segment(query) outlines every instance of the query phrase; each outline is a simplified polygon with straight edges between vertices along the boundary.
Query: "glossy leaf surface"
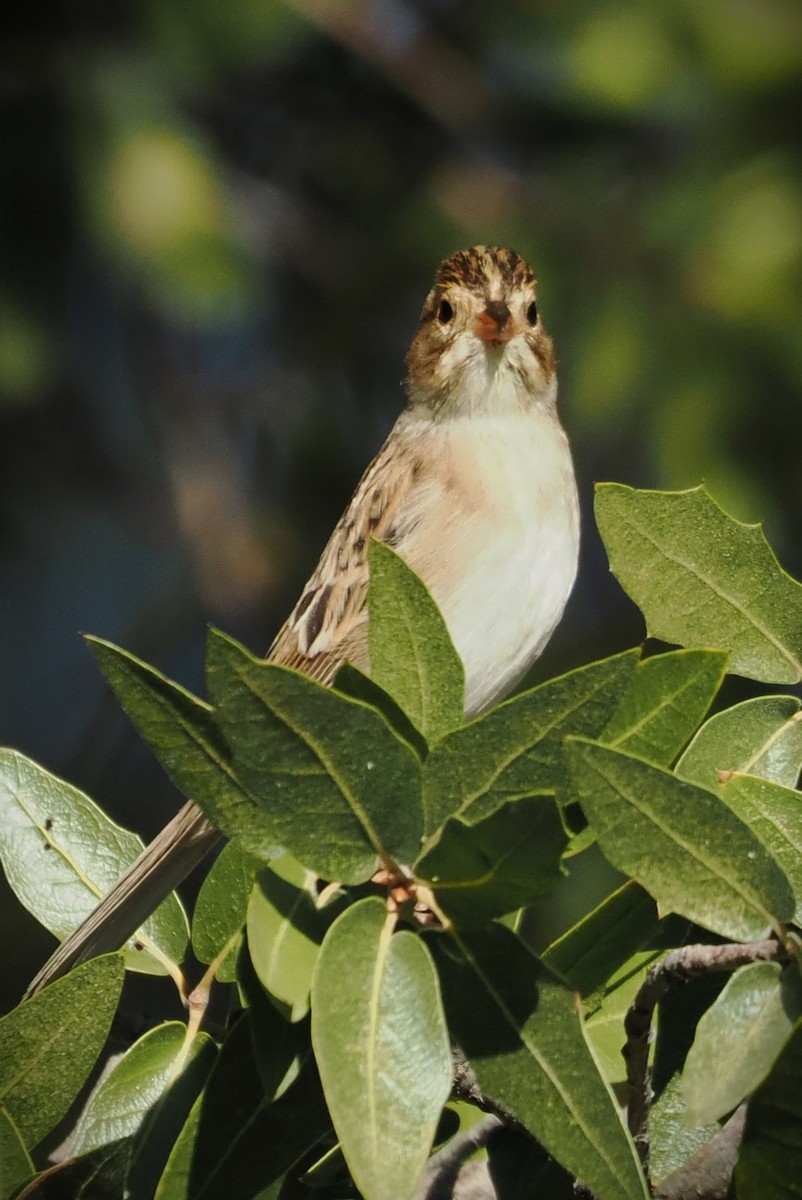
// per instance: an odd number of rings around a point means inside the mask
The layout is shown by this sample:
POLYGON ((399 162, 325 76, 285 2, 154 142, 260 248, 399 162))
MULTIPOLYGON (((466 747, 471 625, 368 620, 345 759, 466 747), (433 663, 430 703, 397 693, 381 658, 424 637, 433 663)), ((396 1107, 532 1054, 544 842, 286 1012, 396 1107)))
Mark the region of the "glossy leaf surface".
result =
POLYGON ((768 779, 787 787, 795 787, 802 765, 802 717, 799 700, 791 696, 767 696, 748 700, 713 715, 700 729, 678 762, 676 772, 680 777, 710 789, 719 787, 721 772, 739 772, 768 779))
POLYGON ((644 761, 597 744, 575 738, 569 745, 569 760, 579 802, 596 831, 602 851, 613 865, 636 880, 655 898, 661 916, 674 911, 734 941, 763 937, 772 925, 788 920, 793 912, 793 898, 787 879, 763 845, 718 797, 644 761))
MULTIPOLYGON (((258 816, 271 837, 310 869, 326 878, 356 884, 370 877, 380 856, 387 861, 410 862, 419 850, 422 825, 419 760, 376 710, 320 685, 290 669, 258 660, 230 639, 214 633, 210 636, 207 663, 209 687, 220 721, 233 752, 236 772, 253 796, 258 816)), ((248 849, 250 839, 234 814, 226 832, 243 835, 248 849)))
POLYGON ((643 1199, 647 1194, 634 1147, 621 1121, 617 1105, 584 1038, 581 1017, 573 993, 524 947, 511 931, 499 925, 461 936, 458 945, 440 934, 434 941, 452 1031, 475 1071, 482 1091, 505 1105, 525 1125, 560 1164, 583 1181, 600 1200, 643 1199))
POLYGON ((106 955, 85 963, 0 1019, 0 1104, 8 1113, 27 1147, 34 1147, 65 1113, 89 1074, 105 1042, 119 999, 124 972, 120 955, 106 955))
MULTIPOLYGON (((0 750, 0 854, 8 881, 21 903, 59 939, 63 939, 86 917, 143 849, 142 839, 113 822, 87 795, 16 751, 0 750)), ((167 974, 165 962, 180 963, 185 955, 188 939, 188 926, 185 914, 175 894, 170 896, 127 944, 126 966, 152 974, 167 974)))
POLYGON ((130 1047, 93 1093, 90 1100, 82 1111, 76 1127, 71 1152, 77 1155, 132 1135, 138 1130, 145 1115, 189 1061, 211 1044, 211 1039, 203 1033, 192 1039, 187 1039, 187 1026, 180 1022, 166 1022, 147 1033, 130 1047))
POLYGON ((564 783, 563 738, 569 734, 597 735, 605 727, 630 681, 637 662, 637 652, 630 651, 569 673, 505 702, 483 716, 454 731, 433 749, 423 769, 427 832, 433 832, 450 816, 458 816, 471 823, 490 815, 505 802, 538 792, 558 790, 564 783))
POLYGON ((802 676, 802 586, 780 567, 759 526, 742 524, 725 514, 702 487, 683 492, 640 491, 620 484, 606 483, 596 489, 595 516, 609 556, 611 570, 645 616, 649 636, 688 647, 717 647, 730 651, 730 671, 769 683, 796 683, 802 676))
POLYGON ((791 1034, 795 1020, 802 1014, 802 986, 797 975, 791 970, 784 975, 779 963, 752 963, 739 969, 728 980, 721 994, 700 1020, 682 1073, 682 1092, 692 1125, 705 1125, 733 1111, 744 1098, 756 1089, 767 1075, 791 1034))
POLYGON ((327 1102, 347 1162, 358 1188, 368 1200, 410 1200, 415 1194, 451 1084, 452 1058, 435 969, 422 939, 409 931, 395 932, 384 901, 370 897, 351 906, 333 924, 326 937, 314 973, 312 995, 312 1038, 327 1102))
POLYGON ((245 924, 248 903, 256 875, 262 866, 261 861, 249 853, 235 840, 225 846, 207 875, 198 894, 192 921, 192 942, 194 953, 201 962, 209 964, 223 955, 216 968, 216 978, 222 982, 232 982, 236 977, 236 961, 241 938, 240 934, 245 924))
POLYGON ((464 668, 450 638, 443 617, 423 582, 389 546, 373 541, 369 549, 370 585, 368 599, 371 678, 393 698, 429 743, 433 743, 462 722, 464 698, 464 668))

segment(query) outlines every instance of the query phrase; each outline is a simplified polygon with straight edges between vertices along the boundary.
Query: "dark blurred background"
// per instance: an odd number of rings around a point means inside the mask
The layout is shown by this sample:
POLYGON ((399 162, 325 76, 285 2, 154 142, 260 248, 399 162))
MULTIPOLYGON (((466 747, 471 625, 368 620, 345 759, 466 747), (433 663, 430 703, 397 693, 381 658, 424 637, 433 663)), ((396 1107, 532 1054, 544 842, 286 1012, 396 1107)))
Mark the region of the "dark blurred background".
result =
MULTIPOLYGON (((802 318, 802 7, 797 0, 509 0, 501 5, 462 0, 65 0, 14 9, 0 41, 3 152, 0 182, 0 738, 82 787, 124 823, 150 836, 179 801, 110 698, 79 635, 84 630, 119 642, 196 690, 202 688, 203 631, 213 621, 263 652, 314 564, 332 525, 401 406, 404 354, 437 261, 470 242, 508 243, 532 261, 540 280, 540 305, 559 354, 562 413, 574 446, 586 514, 581 578, 564 622, 536 675, 541 677, 640 640, 641 620, 610 579, 590 514, 594 479, 678 489, 704 481, 722 505, 741 519, 762 520, 783 563, 800 576, 802 318)), ((52 941, 3 893, 24 979, 43 958, 52 941)))

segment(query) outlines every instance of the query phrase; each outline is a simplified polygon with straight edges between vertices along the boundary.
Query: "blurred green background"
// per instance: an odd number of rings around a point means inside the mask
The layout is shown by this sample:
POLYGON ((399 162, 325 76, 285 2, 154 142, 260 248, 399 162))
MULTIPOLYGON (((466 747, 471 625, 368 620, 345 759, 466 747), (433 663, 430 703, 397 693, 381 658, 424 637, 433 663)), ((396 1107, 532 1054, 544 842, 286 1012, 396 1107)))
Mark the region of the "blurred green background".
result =
MULTIPOLYGON (((400 409, 404 354, 437 261, 473 241, 510 244, 533 262, 540 280, 540 307, 559 352, 562 414, 575 450, 586 517, 581 578, 564 622, 537 673, 541 676, 638 641, 641 621, 610 579, 590 514, 594 479, 678 489, 704 480, 723 506, 742 519, 762 519, 785 566, 801 576, 802 218, 802 6, 798 0, 507 0, 214 0, 64 0, 7 16, 0 48, 3 148, 0 188, 0 742, 17 747, 84 788, 125 823, 151 835, 178 799, 107 694, 78 631, 110 637, 199 690, 205 625, 213 621, 261 652, 285 616, 351 490, 400 409)), ((30 975, 51 941, 21 923, 20 974, 30 975)), ((7 919, 27 920, 9 900, 7 919)))

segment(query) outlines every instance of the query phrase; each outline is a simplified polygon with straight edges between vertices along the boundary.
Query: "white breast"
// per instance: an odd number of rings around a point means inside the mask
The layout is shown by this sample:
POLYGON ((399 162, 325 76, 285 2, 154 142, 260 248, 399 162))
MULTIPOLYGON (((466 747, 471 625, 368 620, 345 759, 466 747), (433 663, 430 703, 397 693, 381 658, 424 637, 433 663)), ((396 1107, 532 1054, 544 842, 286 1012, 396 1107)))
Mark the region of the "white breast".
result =
POLYGON ((485 415, 447 421, 442 428, 444 463, 471 475, 464 499, 458 489, 444 490, 442 504, 454 504, 453 518, 441 511, 441 538, 436 565, 419 566, 441 610, 466 671, 466 716, 478 713, 510 689, 541 652, 562 614, 576 575, 579 537, 578 503, 569 446, 553 411, 541 407, 526 414, 485 415))

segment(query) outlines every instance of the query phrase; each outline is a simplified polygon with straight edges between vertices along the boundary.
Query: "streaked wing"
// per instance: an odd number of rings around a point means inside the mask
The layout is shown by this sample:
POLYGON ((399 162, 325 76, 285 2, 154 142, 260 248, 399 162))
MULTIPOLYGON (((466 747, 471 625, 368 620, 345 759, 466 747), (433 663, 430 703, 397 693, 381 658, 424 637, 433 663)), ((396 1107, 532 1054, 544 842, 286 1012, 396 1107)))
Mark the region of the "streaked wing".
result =
POLYGON ((321 556, 318 566, 302 591, 300 599, 270 647, 267 659, 296 668, 324 685, 330 683, 342 663, 347 660, 366 670, 368 664, 367 609, 368 571, 368 547, 371 538, 392 544, 403 540, 419 519, 418 507, 413 499, 422 465, 406 438, 394 431, 366 471, 321 556))

